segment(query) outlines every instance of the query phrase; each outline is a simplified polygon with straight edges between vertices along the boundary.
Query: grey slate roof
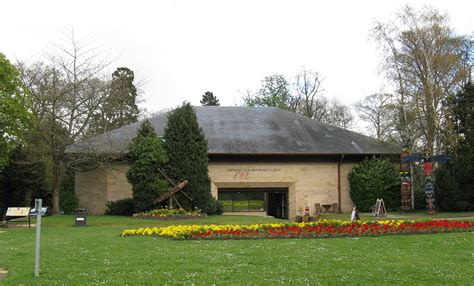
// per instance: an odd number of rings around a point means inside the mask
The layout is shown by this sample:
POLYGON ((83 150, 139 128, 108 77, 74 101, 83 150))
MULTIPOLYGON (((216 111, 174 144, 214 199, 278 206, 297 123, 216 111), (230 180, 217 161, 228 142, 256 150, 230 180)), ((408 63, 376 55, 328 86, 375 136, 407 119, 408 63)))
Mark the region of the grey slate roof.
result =
MULTIPOLYGON (((313 154, 397 154, 402 150, 399 146, 391 144, 347 130, 322 123, 297 114, 271 107, 200 107, 194 107, 200 125, 208 141, 209 154, 292 154, 296 155, 313 154)), ((129 144, 136 135, 140 123, 136 123, 96 136, 72 145, 67 148, 67 153, 83 153, 87 152, 108 153, 117 153, 126 152, 129 144)), ((167 112, 149 119, 158 135, 162 135, 167 121, 167 112)))

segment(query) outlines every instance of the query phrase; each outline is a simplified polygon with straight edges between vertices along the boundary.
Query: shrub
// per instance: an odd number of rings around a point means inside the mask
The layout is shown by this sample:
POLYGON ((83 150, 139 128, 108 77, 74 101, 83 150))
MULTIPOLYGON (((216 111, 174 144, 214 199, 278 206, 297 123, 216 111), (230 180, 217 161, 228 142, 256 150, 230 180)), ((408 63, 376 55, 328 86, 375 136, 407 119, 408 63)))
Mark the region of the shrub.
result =
POLYGON ((79 200, 75 193, 75 179, 74 170, 68 168, 65 173, 63 177, 61 185, 60 200, 60 207, 61 211, 65 214, 72 214, 79 204, 79 200))
POLYGON ((132 185, 133 197, 135 201, 135 207, 137 212, 149 210, 154 207, 153 201, 168 190, 168 183, 161 178, 160 170, 167 161, 167 156, 161 140, 156 134, 154 129, 149 121, 145 120, 138 131, 137 137, 134 138, 129 148, 129 153, 132 163, 130 168, 127 173, 128 182, 132 185))
POLYGON ((123 199, 115 201, 110 201, 106 203, 107 207, 106 214, 109 215, 121 215, 130 216, 134 214, 135 210, 135 203, 133 198, 125 198, 127 199, 123 199))
POLYGON ((400 180, 398 172, 392 163, 388 161, 379 159, 366 159, 354 167, 349 174, 350 192, 350 197, 359 210, 364 211, 369 211, 371 207, 376 201, 376 199, 380 198, 384 199, 385 205, 388 210, 391 210, 399 208, 401 202, 400 195, 400 180))

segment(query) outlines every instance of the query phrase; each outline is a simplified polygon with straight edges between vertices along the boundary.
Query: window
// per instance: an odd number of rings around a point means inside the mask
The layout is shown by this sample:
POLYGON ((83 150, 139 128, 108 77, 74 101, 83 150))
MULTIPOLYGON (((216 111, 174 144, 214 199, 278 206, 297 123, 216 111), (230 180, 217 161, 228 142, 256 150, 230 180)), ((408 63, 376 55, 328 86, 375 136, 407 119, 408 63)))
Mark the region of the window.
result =
POLYGON ((264 211, 265 206, 264 201, 264 192, 248 192, 244 191, 240 192, 236 191, 234 192, 219 192, 218 199, 223 205, 224 212, 249 212, 264 211))

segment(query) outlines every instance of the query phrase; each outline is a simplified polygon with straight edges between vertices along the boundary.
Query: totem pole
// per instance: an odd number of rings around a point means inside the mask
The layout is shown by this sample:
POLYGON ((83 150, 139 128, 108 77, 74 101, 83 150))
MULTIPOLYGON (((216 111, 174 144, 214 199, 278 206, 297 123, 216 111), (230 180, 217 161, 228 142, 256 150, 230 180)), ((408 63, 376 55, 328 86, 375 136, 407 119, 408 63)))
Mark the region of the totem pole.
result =
MULTIPOLYGON (((433 162, 443 163, 449 161, 453 159, 453 157, 449 155, 441 155, 431 156, 431 150, 426 148, 422 154, 411 154, 413 155, 406 154, 402 154, 402 163, 408 163, 421 162, 423 165, 423 170, 425 178, 426 178, 425 191, 427 207, 427 214, 433 214, 436 212, 435 197, 435 193, 434 186, 432 180, 433 162)), ((404 200, 403 185, 404 183, 402 178, 402 211, 404 208, 404 200)), ((409 184, 411 191, 411 181, 407 184, 409 184)), ((406 166, 404 166, 404 170, 406 170, 406 166)), ((408 173, 408 179, 409 177, 409 172, 408 173)), ((407 169, 409 170, 409 165, 407 169)))
POLYGON ((413 209, 412 186, 410 170, 410 162, 404 162, 404 159, 410 155, 408 149, 403 149, 401 156, 400 172, 401 184, 401 207, 402 211, 409 211, 413 209))

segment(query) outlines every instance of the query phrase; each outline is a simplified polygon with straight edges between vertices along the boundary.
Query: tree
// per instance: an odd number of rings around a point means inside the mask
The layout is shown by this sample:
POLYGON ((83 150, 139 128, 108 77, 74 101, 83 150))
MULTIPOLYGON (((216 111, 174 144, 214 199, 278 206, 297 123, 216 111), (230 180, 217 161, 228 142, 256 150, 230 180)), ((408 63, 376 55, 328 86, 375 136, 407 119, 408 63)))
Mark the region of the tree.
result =
POLYGON ((220 106, 219 99, 217 99, 217 97, 213 95, 213 93, 209 91, 206 91, 205 93, 200 101, 200 102, 202 105, 203 106, 220 106))
POLYGON ((297 112, 307 117, 320 121, 324 121, 327 115, 328 109, 327 111, 328 102, 326 98, 321 95, 321 76, 316 72, 303 68, 301 72, 297 74, 296 78, 295 89, 296 95, 293 101, 297 112))
POLYGON ((336 100, 329 100, 321 94, 321 78, 319 73, 303 68, 301 72, 297 74, 295 83, 290 85, 287 79, 282 75, 273 75, 264 78, 261 88, 254 94, 248 90, 243 100, 245 105, 250 106, 259 106, 276 107, 285 110, 303 115, 321 122, 337 126, 343 128, 350 128, 353 116, 349 107, 336 100))
POLYGON ((10 153, 9 164, 0 173, 0 208, 11 206, 31 206, 34 201, 34 198, 43 198, 44 205, 50 205, 51 201, 51 197, 48 193, 47 184, 47 178, 45 174, 47 166, 45 162, 38 160, 33 160, 29 157, 30 153, 27 149, 28 147, 19 146, 10 153))
POLYGON ((369 211, 371 206, 376 202, 376 199, 383 198, 387 209, 397 209, 400 205, 400 179, 397 171, 392 163, 388 161, 379 159, 367 159, 354 166, 350 173, 349 172, 350 197, 359 210, 364 211, 369 211))
POLYGON ((387 76, 396 86, 401 115, 399 116, 407 127, 403 132, 403 140, 413 148, 420 144, 437 154, 441 151, 445 144, 444 138, 449 138, 453 130, 449 120, 451 111, 445 107, 445 100, 459 89, 462 83, 469 75, 464 61, 466 52, 465 47, 466 37, 457 36, 448 24, 446 16, 442 15, 435 9, 426 7, 418 13, 411 8, 407 5, 393 22, 385 23, 377 23, 372 34, 384 50, 385 68, 387 76), (415 112, 415 122, 409 119, 410 108, 415 112), (418 134, 413 130, 420 130, 422 138, 414 138, 418 134))
POLYGON ((459 137, 460 142, 458 148, 454 149, 456 153, 453 161, 439 167, 435 173, 435 187, 436 197, 440 209, 453 211, 470 211, 474 210, 474 179, 472 175, 474 171, 474 85, 468 83, 464 88, 462 92, 460 92, 449 101, 454 111, 454 115, 455 129, 459 137))
POLYGON ((154 205, 153 201, 167 191, 168 183, 162 179, 160 169, 163 169, 167 161, 167 156, 161 139, 156 134, 150 122, 145 120, 138 131, 137 135, 133 140, 129 147, 129 154, 131 161, 131 166, 127 173, 128 182, 132 185, 133 197, 135 204, 135 211, 140 212, 152 209, 154 205))
POLYGON ((327 108, 327 114, 321 121, 325 123, 349 130, 352 125, 354 118, 350 109, 350 107, 341 103, 338 100, 334 99, 329 103, 329 106, 327 108))
POLYGON ((247 106, 260 106, 277 107, 284 110, 295 110, 296 105, 291 96, 290 91, 290 86, 286 78, 282 75, 273 75, 265 77, 263 81, 262 79, 262 84, 260 88, 254 96, 248 94, 248 96, 244 98, 244 101, 247 106))
POLYGON ((7 165, 9 154, 20 144, 32 122, 32 117, 28 110, 28 103, 26 95, 27 91, 21 81, 20 73, 18 71, 1 52, 0 55, 0 171, 7 165))
MULTIPOLYGON (((193 205, 201 209, 208 214, 222 212, 222 209, 216 200, 211 196, 211 182, 208 173, 208 159, 207 155, 208 149, 207 141, 202 130, 198 123, 193 107, 188 103, 184 103, 182 106, 177 108, 169 114, 167 124, 164 131, 165 148, 169 157, 169 162, 166 169, 168 175, 172 177, 175 181, 186 179, 189 183, 184 190, 193 200, 193 205)), ((186 200, 182 200, 181 204, 189 209, 191 206, 186 200)))
POLYGON ((32 112, 36 120, 35 128, 47 147, 52 161, 51 173, 53 194, 53 213, 59 213, 59 199, 63 174, 67 166, 68 162, 64 152, 66 146, 81 138, 86 134, 94 116, 103 104, 108 92, 110 84, 104 75, 104 70, 110 64, 99 57, 101 54, 75 40, 73 34, 67 46, 57 46, 56 50, 48 54, 46 63, 39 62, 28 66, 24 64, 19 64, 22 74, 22 79, 30 93, 32 112))
POLYGON ((98 134, 106 132, 136 122, 138 118, 139 112, 137 101, 138 96, 137 89, 134 84, 134 72, 126 67, 119 67, 112 74, 112 79, 110 85, 109 93, 105 97, 103 102, 94 115, 91 125, 91 129, 89 133, 98 134))
POLYGON ((359 113, 359 117, 370 124, 370 129, 371 135, 378 139, 383 140, 388 140, 391 134, 394 127, 394 122, 396 118, 394 120, 394 105, 391 101, 391 95, 384 93, 377 93, 368 96, 363 99, 355 104, 355 107, 359 113))

